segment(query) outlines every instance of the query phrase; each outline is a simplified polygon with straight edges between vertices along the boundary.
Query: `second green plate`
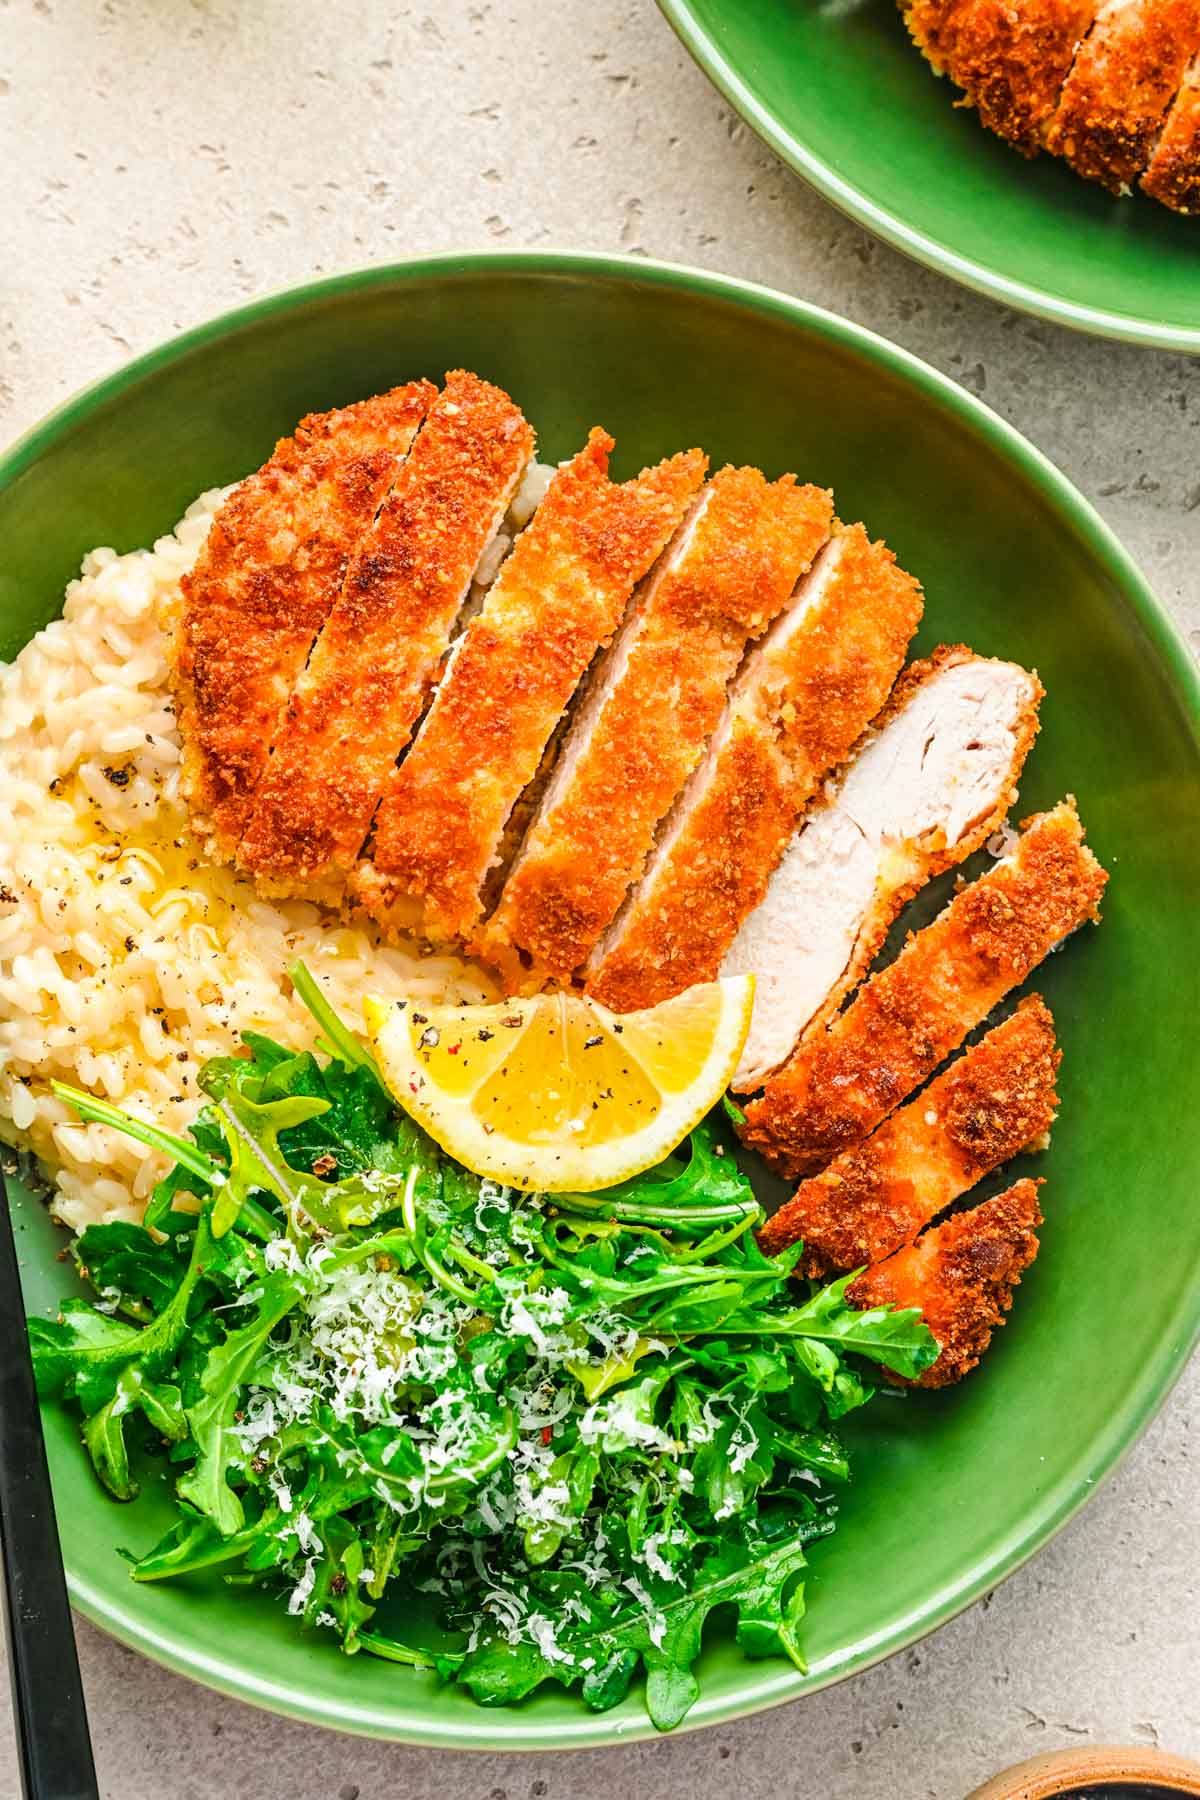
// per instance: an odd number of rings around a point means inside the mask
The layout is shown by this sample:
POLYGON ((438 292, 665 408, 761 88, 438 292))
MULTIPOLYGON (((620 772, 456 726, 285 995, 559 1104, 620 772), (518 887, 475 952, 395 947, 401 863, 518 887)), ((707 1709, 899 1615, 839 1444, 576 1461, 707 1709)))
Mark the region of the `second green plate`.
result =
POLYGON ((936 79, 909 40, 894 0, 659 0, 659 5, 694 58, 756 132, 827 199, 891 244, 941 272, 1000 301, 1074 328, 1165 349, 1200 353, 1200 220, 1177 217, 1144 196, 1118 201, 1047 156, 1029 163, 984 129, 973 112, 952 105, 956 89, 936 79))

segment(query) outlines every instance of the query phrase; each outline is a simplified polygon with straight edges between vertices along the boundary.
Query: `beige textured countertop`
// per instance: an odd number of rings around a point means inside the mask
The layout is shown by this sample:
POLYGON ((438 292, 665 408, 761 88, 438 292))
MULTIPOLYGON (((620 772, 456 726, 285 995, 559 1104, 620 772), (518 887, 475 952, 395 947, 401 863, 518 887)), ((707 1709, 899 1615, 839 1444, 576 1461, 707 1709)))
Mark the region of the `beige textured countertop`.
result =
MULTIPOLYGON (((328 271, 425 252, 493 245, 619 249, 705 265, 789 290, 876 328, 963 383, 1027 433, 1101 507, 1200 650, 1200 363, 1083 339, 976 298, 900 258, 831 211, 763 150, 684 56, 649 0, 429 0, 417 7, 309 0, 0 0, 0 441, 8 441, 74 388, 180 329, 250 296, 328 271)), ((1023 1572, 917 1649, 824 1694, 739 1725, 617 1751, 549 1758, 436 1755, 343 1738, 275 1720, 184 1683, 81 1625, 79 1635, 103 1794, 113 1800, 452 1800, 728 1800, 956 1800, 1000 1766, 1054 1745, 1092 1740, 1158 1743, 1200 1757, 1200 1374, 1195 1365, 1138 1449, 1075 1523, 1023 1572)), ((17 1791, 8 1720, 0 1724, 0 1796, 17 1791)))

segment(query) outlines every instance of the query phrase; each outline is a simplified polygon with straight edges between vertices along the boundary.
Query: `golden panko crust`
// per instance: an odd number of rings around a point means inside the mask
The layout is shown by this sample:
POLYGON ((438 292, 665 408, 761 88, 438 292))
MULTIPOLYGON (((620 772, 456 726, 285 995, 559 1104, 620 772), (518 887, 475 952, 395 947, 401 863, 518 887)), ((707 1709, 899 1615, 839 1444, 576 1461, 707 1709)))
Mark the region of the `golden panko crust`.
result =
POLYGON ((963 92, 959 105, 976 107, 983 123, 1028 158, 1045 149, 1065 159, 1077 173, 1123 196, 1139 183, 1146 195, 1183 214, 1200 213, 1200 0, 1129 0, 1117 6, 1101 0, 907 0, 900 0, 911 37, 936 72, 948 75, 963 92))
POLYGON ((1199 55, 1193 62, 1168 115, 1154 152, 1140 185, 1152 198, 1183 214, 1200 215, 1200 59, 1199 55))
POLYGON ((740 1136, 779 1172, 791 1178, 811 1174, 867 1137, 1073 929, 1096 916, 1107 877, 1086 844, 1073 800, 1031 820, 1011 857, 958 893, 940 915, 922 931, 911 935, 896 960, 872 977, 828 1028, 808 1036, 747 1110, 740 1136))
POLYGON ((194 569, 185 576, 172 653, 172 675, 183 746, 183 786, 195 830, 218 860, 232 859, 291 691, 339 592, 353 552, 387 492, 437 389, 419 381, 344 408, 303 419, 292 437, 281 440, 267 463, 238 486, 220 508, 194 569))
POLYGON ((569 783, 554 804, 538 818, 477 948, 489 961, 513 946, 526 953, 541 977, 566 978, 585 961, 645 864, 656 830, 718 724, 729 685, 747 641, 774 619, 829 534, 833 501, 827 490, 797 486, 792 475, 770 484, 756 468, 725 468, 713 478, 691 536, 675 562, 653 575, 625 660, 584 745, 565 747, 574 764, 569 783))
POLYGON ((1065 158, 1078 173, 1119 194, 1129 189, 1149 163, 1171 102, 1200 43, 1200 0, 1141 0, 1117 10, 1102 12, 1078 53, 1046 135, 1047 148, 1065 158))
POLYGON ((895 1385, 939 1388, 956 1382, 977 1365, 1012 1304, 1013 1292, 1040 1249, 1037 1229, 1043 1222, 1038 1195, 1042 1181, 1024 1179, 994 1198, 927 1231, 916 1243, 864 1272, 847 1288, 847 1303, 861 1309, 883 1306, 919 1308, 941 1351, 936 1361, 914 1381, 884 1371, 895 1385))
POLYGON ((801 1184, 795 1196, 778 1210, 759 1233, 759 1245, 771 1256, 802 1239, 805 1251, 797 1268, 803 1274, 821 1279, 882 1260, 915 1239, 927 1224, 988 1173, 1046 1135, 1055 1117, 1058 1101, 1054 1083, 1061 1058, 1056 1046, 1053 1017, 1039 996, 1031 996, 862 1143, 801 1184))
POLYGON ((921 586, 897 565, 893 553, 858 526, 843 527, 824 555, 838 554, 836 567, 803 621, 773 655, 768 637, 751 684, 735 687, 727 720, 679 802, 682 819, 667 822, 666 852, 653 862, 610 944, 602 944, 587 984, 590 995, 617 1011, 638 1010, 679 993, 693 983, 713 979, 742 922, 763 899, 769 879, 821 778, 840 763, 889 694, 922 611, 921 586))
POLYGON ((264 891, 302 893, 353 868, 390 770, 408 740, 440 665, 473 572, 534 451, 534 433, 509 395, 465 371, 452 371, 378 516, 356 550, 342 589, 292 695, 238 851, 238 863, 252 872, 264 891))
POLYGON ((397 900, 411 907, 422 931, 436 942, 468 939, 479 922, 483 884, 512 808, 537 769, 543 750, 596 650, 611 640, 633 588, 661 553, 704 477, 706 459, 699 450, 685 452, 618 486, 607 478, 612 438, 594 429, 584 450, 558 471, 528 528, 520 535, 482 609, 463 634, 417 740, 390 782, 377 814, 370 870, 355 882, 359 899, 371 910, 386 912, 397 900))
POLYGON ((952 42, 956 15, 962 10, 963 0, 900 0, 906 24, 914 42, 938 74, 946 73, 948 57, 952 42))
POLYGON ((957 8, 949 69, 953 81, 965 91, 965 102, 976 106, 984 123, 1027 156, 1034 156, 1042 146, 1045 129, 1054 114, 1078 46, 1092 24, 1099 0, 1022 0, 1015 7, 1010 0, 967 0, 957 8))

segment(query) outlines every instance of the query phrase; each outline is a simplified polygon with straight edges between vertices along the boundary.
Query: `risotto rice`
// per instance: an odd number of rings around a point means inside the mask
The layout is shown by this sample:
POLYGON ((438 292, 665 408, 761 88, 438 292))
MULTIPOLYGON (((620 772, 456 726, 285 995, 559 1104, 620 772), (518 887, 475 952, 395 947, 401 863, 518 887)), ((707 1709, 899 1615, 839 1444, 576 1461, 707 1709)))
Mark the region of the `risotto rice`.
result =
POLYGON ((0 1137, 35 1154, 55 1185, 54 1213, 76 1231, 95 1220, 136 1219, 167 1162, 107 1126, 81 1123, 48 1089, 52 1077, 90 1090, 140 1117, 180 1131, 198 1110, 197 1071, 205 1060, 237 1050, 241 1031, 252 1028, 299 1048, 312 1040, 309 1018, 293 1000, 285 968, 299 956, 307 963, 337 1011, 356 1021, 366 992, 471 1000, 491 997, 484 975, 456 958, 424 956, 415 946, 383 944, 371 929, 345 923, 304 901, 267 902, 236 872, 202 862, 178 793, 180 749, 167 679, 166 638, 182 575, 194 562, 222 494, 209 492, 151 552, 93 551, 68 589, 64 614, 39 633, 0 675, 0 1137))

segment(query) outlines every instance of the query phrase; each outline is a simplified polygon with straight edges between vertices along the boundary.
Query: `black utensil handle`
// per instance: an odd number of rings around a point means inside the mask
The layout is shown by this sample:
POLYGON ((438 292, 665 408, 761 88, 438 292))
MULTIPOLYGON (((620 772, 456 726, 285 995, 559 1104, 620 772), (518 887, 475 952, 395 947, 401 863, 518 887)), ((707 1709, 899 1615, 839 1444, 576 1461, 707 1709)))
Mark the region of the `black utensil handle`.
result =
POLYGON ((3 1181, 0 1175, 0 1547, 3 1555, 8 1648, 23 1790, 26 1800, 99 1800, 95 1770, 29 1348, 12 1223, 3 1181))

